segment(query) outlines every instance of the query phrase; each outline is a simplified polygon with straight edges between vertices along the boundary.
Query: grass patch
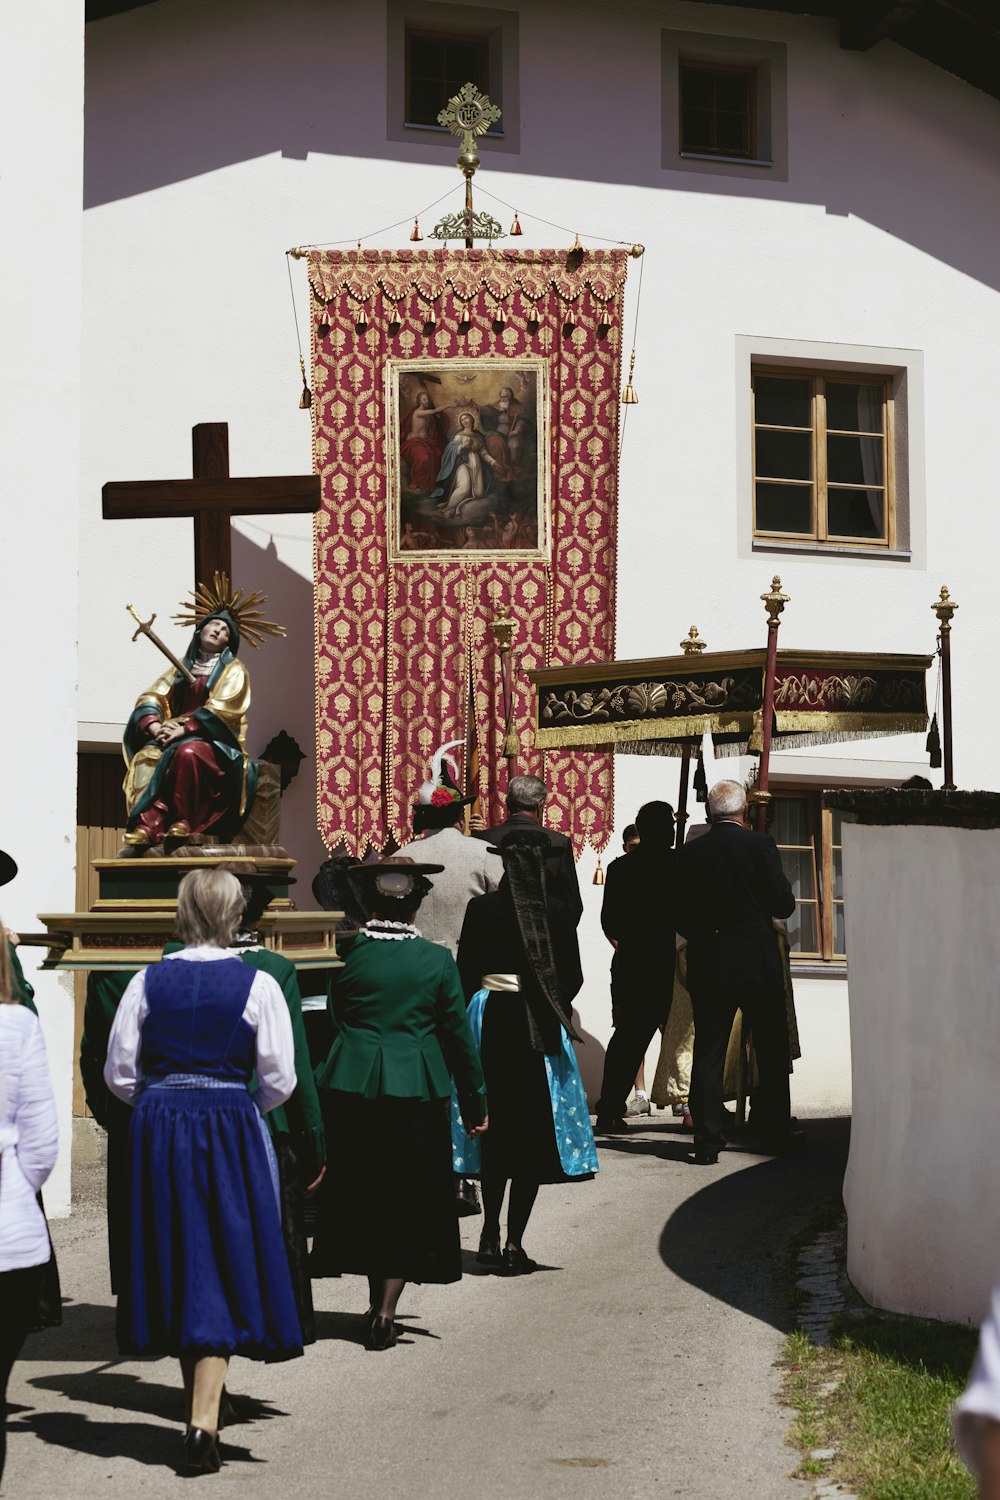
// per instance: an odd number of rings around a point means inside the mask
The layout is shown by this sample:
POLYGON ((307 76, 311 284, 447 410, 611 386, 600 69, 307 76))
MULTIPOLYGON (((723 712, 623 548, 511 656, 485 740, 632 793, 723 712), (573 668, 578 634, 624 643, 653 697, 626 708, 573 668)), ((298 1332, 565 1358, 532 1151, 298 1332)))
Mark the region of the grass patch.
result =
POLYGON ((973 1500, 976 1485, 950 1445, 949 1409, 964 1387, 976 1348, 976 1332, 958 1325, 875 1313, 862 1319, 843 1314, 833 1322, 829 1347, 818 1347, 801 1331, 789 1336, 781 1363, 784 1370, 784 1398, 797 1414, 788 1442, 804 1452, 800 1476, 820 1474, 849 1486, 864 1500, 973 1500), (827 1463, 809 1459, 811 1449, 834 1448, 837 1456, 827 1463))

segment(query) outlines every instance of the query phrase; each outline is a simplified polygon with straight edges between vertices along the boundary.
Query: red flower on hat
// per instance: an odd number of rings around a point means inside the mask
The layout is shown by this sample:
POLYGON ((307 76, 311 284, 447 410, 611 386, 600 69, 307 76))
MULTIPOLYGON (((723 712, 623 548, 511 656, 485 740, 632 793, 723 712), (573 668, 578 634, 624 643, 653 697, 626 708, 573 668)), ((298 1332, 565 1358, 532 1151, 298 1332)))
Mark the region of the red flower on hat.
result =
POLYGON ((441 807, 460 800, 460 794, 456 791, 444 786, 435 789, 431 797, 431 805, 441 807))

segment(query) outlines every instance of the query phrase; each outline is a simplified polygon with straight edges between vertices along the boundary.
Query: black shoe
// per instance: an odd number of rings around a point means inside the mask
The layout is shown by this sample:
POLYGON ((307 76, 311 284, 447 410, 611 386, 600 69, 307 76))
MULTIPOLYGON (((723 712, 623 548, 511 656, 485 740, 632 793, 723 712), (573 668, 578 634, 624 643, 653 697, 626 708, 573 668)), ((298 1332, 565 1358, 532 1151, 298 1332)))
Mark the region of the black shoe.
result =
POLYGON ((218 1450, 216 1437, 206 1430, 189 1426, 184 1440, 183 1451, 183 1467, 188 1470, 215 1473, 221 1469, 221 1460, 218 1450))
POLYGON ((781 1155, 801 1149, 805 1141, 805 1131, 800 1127, 791 1127, 784 1132, 766 1135, 760 1138, 760 1149, 763 1154, 774 1155, 781 1155))
POLYGON ((613 1119, 603 1120, 599 1118, 594 1125, 595 1133, 604 1135, 617 1134, 621 1135, 630 1133, 630 1128, 623 1119, 613 1119))
POLYGON ((530 1274, 537 1269, 537 1263, 529 1258, 522 1248, 509 1246, 504 1249, 502 1260, 502 1268, 504 1275, 515 1276, 530 1274))
POLYGON ((477 1263, 497 1266, 500 1262, 499 1235, 491 1235, 485 1228, 481 1235, 477 1255, 477 1263))
POLYGON ((397 1345, 397 1335, 393 1319, 377 1315, 370 1321, 368 1331, 368 1347, 375 1351, 383 1351, 397 1345))
POLYGON ((477 1185, 475 1181, 469 1178, 459 1177, 456 1184, 456 1202, 459 1216, 474 1216, 482 1213, 477 1185))
POLYGON ((224 1427, 239 1423, 243 1420, 232 1398, 224 1385, 221 1395, 218 1419, 218 1431, 222 1431, 224 1427))
POLYGON ((719 1156, 720 1153, 719 1148, 709 1147, 696 1147, 692 1159, 694 1164, 701 1166, 713 1166, 718 1164, 719 1156))

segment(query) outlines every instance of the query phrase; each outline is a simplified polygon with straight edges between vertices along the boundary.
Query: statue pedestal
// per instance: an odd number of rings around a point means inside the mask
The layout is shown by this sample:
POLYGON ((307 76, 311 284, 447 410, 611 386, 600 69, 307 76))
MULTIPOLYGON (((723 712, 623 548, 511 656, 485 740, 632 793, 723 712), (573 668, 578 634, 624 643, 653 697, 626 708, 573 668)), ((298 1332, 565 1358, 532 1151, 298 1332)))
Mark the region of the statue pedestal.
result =
POLYGON ((220 865, 236 874, 262 875, 270 894, 268 906, 256 924, 263 946, 288 958, 299 970, 339 967, 334 932, 344 913, 296 910, 289 894, 295 862, 280 845, 186 845, 170 855, 152 851, 142 857, 93 860, 99 883, 99 895, 90 912, 39 914, 47 930, 48 953, 42 968, 78 971, 103 970, 135 970, 160 960, 164 944, 174 936, 178 885, 185 874, 194 869, 220 865))

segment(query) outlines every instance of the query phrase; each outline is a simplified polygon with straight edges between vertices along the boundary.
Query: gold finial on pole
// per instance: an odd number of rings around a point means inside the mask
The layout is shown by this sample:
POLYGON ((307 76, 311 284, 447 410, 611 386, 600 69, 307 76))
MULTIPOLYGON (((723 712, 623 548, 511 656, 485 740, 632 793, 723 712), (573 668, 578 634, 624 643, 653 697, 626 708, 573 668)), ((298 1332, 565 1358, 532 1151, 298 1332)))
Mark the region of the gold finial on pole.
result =
POLYGON ((942 634, 950 632, 952 619, 959 605, 951 599, 949 589, 945 586, 941 586, 939 599, 934 602, 931 607, 937 616, 942 634))
POLYGON ((471 82, 466 82, 437 116, 437 121, 461 141, 461 150, 457 164, 466 181, 464 212, 444 216, 433 229, 432 237, 443 240, 464 238, 466 249, 472 249, 476 238, 492 240, 505 237, 501 224, 490 215, 473 212, 472 179, 481 163, 475 148, 476 138, 486 133, 501 117, 501 110, 471 82))
POLYGON ((700 655, 706 648, 707 643, 701 638, 696 626, 692 625, 687 636, 680 643, 681 649, 685 655, 700 655))
POLYGON ((943 729, 943 757, 944 771, 943 790, 954 790, 952 700, 951 677, 951 621, 959 605, 951 599, 949 589, 942 585, 939 598, 931 606, 939 621, 939 643, 943 729))
POLYGON ((495 617, 487 622, 499 657, 500 680, 504 718, 504 734, 502 754, 508 761, 508 772, 513 770, 513 762, 519 751, 519 741, 514 725, 515 696, 514 691, 514 677, 516 669, 516 653, 512 647, 519 623, 510 616, 509 605, 495 596, 495 617))
POLYGON ((779 617, 790 597, 781 592, 781 580, 778 575, 774 575, 770 592, 761 595, 760 597, 765 606, 768 616, 769 630, 772 625, 776 628, 779 622, 779 617))

